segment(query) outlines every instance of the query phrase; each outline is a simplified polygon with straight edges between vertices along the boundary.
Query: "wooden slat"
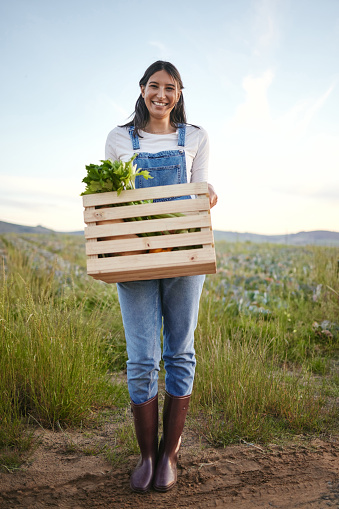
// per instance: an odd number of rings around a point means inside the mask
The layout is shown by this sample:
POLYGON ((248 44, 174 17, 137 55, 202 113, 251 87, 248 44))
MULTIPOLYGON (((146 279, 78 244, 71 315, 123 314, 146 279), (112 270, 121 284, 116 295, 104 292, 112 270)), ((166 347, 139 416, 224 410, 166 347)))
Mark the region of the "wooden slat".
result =
POLYGON ((127 191, 123 191, 118 198, 117 193, 101 193, 83 196, 83 201, 85 208, 84 216, 87 226, 85 230, 88 274, 94 278, 110 283, 117 282, 182 276, 186 275, 211 274, 216 273, 216 262, 209 204, 207 183, 195 183, 156 187, 127 191), (181 196, 193 196, 198 198, 123 206, 132 201, 136 201, 179 197, 181 196), (178 212, 185 214, 181 217, 131 221, 124 221, 124 219, 173 213, 178 212), (186 230, 190 228, 199 228, 199 232, 139 237, 143 233, 154 233, 164 231, 186 230), (169 252, 151 252, 160 249, 182 247, 188 247, 183 250, 173 250, 169 252), (98 257, 102 254, 111 254, 114 256, 98 257))
MULTIPOLYGON (((210 213, 209 209, 208 212, 202 211, 199 212, 199 215, 203 215, 210 214, 210 213)), ((208 231, 209 228, 207 227, 203 227, 202 226, 201 231, 205 231, 204 232, 208 231)), ((205 248, 206 248, 206 245, 202 246, 205 248)), ((214 241, 213 243, 213 248, 214 246, 214 241)))
POLYGON ((211 230, 184 234, 176 234, 147 237, 140 237, 132 239, 116 240, 101 241, 94 244, 88 243, 86 245, 86 251, 87 255, 99 254, 118 253, 128 251, 132 251, 179 247, 198 245, 213 244, 213 234, 211 230))
POLYGON ((122 191, 118 197, 117 192, 102 193, 98 193, 86 195, 83 196, 83 206, 85 207, 128 202, 151 199, 159 199, 176 197, 190 195, 208 194, 208 185, 205 181, 200 183, 179 184, 166 186, 158 186, 140 189, 122 191))
POLYGON ((145 254, 116 257, 92 259, 88 259, 87 264, 88 273, 89 275, 111 272, 135 271, 152 268, 167 267, 169 270, 178 266, 198 264, 208 263, 212 263, 214 259, 214 249, 210 247, 209 249, 199 249, 156 253, 152 254, 145 254))
POLYGON ((96 209, 87 207, 84 212, 84 217, 85 223, 120 218, 140 217, 163 214, 176 213, 182 213, 197 212, 205 210, 209 211, 209 199, 203 195, 203 199, 178 200, 176 201, 158 202, 149 204, 144 204, 129 206, 125 205, 96 209))
MULTIPOLYGON (((97 238, 90 238, 86 243, 87 246, 87 242, 93 245, 96 245, 97 241, 97 238)), ((88 256, 91 258, 97 258, 99 257, 95 254, 91 255, 88 256)), ((89 207, 88 211, 92 212, 96 209, 93 207, 89 207)), ((97 224, 94 222, 90 223, 89 222, 89 226, 94 226, 97 224)))
POLYGON ((89 226, 85 228, 85 239, 96 238, 100 238, 133 234, 140 234, 142 233, 167 231, 210 226, 210 215, 200 216, 191 215, 191 216, 139 221, 126 222, 110 225, 89 226))
POLYGON ((135 271, 116 274, 112 273, 102 274, 98 276, 92 275, 93 278, 108 283, 112 283, 132 281, 156 279, 163 279, 177 277, 207 274, 216 274, 216 268, 215 263, 205 264, 172 268, 170 274, 167 268, 144 269, 143 271, 135 271))

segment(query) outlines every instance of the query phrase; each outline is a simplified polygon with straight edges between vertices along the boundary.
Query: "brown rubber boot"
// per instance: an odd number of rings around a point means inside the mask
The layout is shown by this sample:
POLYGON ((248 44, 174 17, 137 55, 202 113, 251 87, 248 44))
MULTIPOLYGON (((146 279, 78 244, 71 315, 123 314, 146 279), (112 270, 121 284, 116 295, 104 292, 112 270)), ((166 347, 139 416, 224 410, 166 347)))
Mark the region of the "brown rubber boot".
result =
POLYGON ((131 406, 134 418, 134 422, 138 444, 139 444, 141 455, 136 467, 131 476, 130 485, 132 490, 138 492, 145 492, 151 487, 153 478, 158 450, 158 394, 151 399, 141 404, 136 404, 131 401, 131 406))
POLYGON ((167 491, 173 487, 177 479, 177 457, 181 442, 181 436, 186 418, 190 397, 190 395, 181 397, 175 397, 166 392, 163 413, 163 435, 161 439, 158 460, 153 485, 155 490, 163 492, 167 491))

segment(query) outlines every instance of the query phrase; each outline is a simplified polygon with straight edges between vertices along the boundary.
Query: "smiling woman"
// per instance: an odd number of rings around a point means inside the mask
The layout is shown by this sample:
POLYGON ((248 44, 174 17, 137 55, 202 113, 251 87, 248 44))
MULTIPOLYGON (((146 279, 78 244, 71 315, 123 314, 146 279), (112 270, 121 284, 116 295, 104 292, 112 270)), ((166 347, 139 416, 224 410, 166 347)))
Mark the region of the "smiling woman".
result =
MULTIPOLYGON (((142 456, 131 476, 131 487, 134 491, 145 492, 152 486, 159 491, 166 491, 173 487, 177 478, 177 457, 193 384, 196 363, 194 345, 194 333, 197 323, 200 297, 205 275, 194 275, 159 279, 132 281, 117 284, 128 353, 127 376, 137 438, 142 456), (158 448, 158 375, 161 357, 161 331, 163 327, 163 357, 166 374, 165 381, 166 387, 163 418, 163 435, 158 448)), ((127 161, 135 154, 135 163, 139 169, 148 171, 152 179, 135 182, 136 188, 171 185, 193 182, 207 182, 209 147, 207 134, 204 129, 187 123, 182 92, 183 86, 179 72, 170 62, 157 61, 148 68, 140 81, 140 95, 136 103, 134 118, 128 124, 115 128, 109 133, 106 144, 106 159, 127 161)), ((210 191, 210 202, 212 207, 216 202, 216 194, 211 186, 210 191)))

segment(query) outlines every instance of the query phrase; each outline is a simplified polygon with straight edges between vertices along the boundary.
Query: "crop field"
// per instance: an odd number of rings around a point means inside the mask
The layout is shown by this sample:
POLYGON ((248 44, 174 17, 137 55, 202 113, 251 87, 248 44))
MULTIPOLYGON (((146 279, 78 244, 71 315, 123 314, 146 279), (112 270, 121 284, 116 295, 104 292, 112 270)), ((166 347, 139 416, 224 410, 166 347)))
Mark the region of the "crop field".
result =
MULTIPOLYGON (((339 330, 339 249, 327 247, 296 247, 281 245, 218 242, 217 247, 218 274, 207 277, 202 297, 196 340, 197 369, 189 422, 209 443, 216 447, 248 442, 260 444, 288 439, 296 434, 327 437, 337 432, 339 364, 338 356, 339 330)), ((104 412, 117 412, 128 405, 127 385, 118 381, 126 362, 124 335, 115 285, 94 281, 86 275, 84 240, 80 235, 5 234, 0 237, 1 274, 0 286, 0 468, 4 471, 12 471, 20 466, 22 459, 34 446, 32 426, 55 430, 90 425, 104 412)), ((130 450, 135 452, 135 443, 121 432, 121 440, 130 443, 130 450)))

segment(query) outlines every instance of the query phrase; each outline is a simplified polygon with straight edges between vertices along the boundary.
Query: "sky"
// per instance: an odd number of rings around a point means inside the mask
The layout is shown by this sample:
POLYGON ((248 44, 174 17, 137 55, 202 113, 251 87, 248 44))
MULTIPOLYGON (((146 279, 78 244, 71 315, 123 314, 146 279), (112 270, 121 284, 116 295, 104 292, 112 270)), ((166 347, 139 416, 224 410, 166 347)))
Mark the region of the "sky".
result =
POLYGON ((315 230, 339 231, 339 0, 173 0, 166 2, 151 0, 59 0, 53 3, 42 0, 0 0, 0 107, 0 220, 30 226, 41 225, 57 231, 75 231, 84 229, 81 193, 84 189, 85 165, 104 159, 104 149, 108 131, 129 120, 139 94, 139 81, 147 67, 156 60, 168 60, 178 68, 184 83, 184 96, 188 121, 204 127, 208 132, 210 143, 209 181, 214 185, 219 197, 218 205, 212 209, 212 227, 217 230, 271 234, 284 234, 315 230))

